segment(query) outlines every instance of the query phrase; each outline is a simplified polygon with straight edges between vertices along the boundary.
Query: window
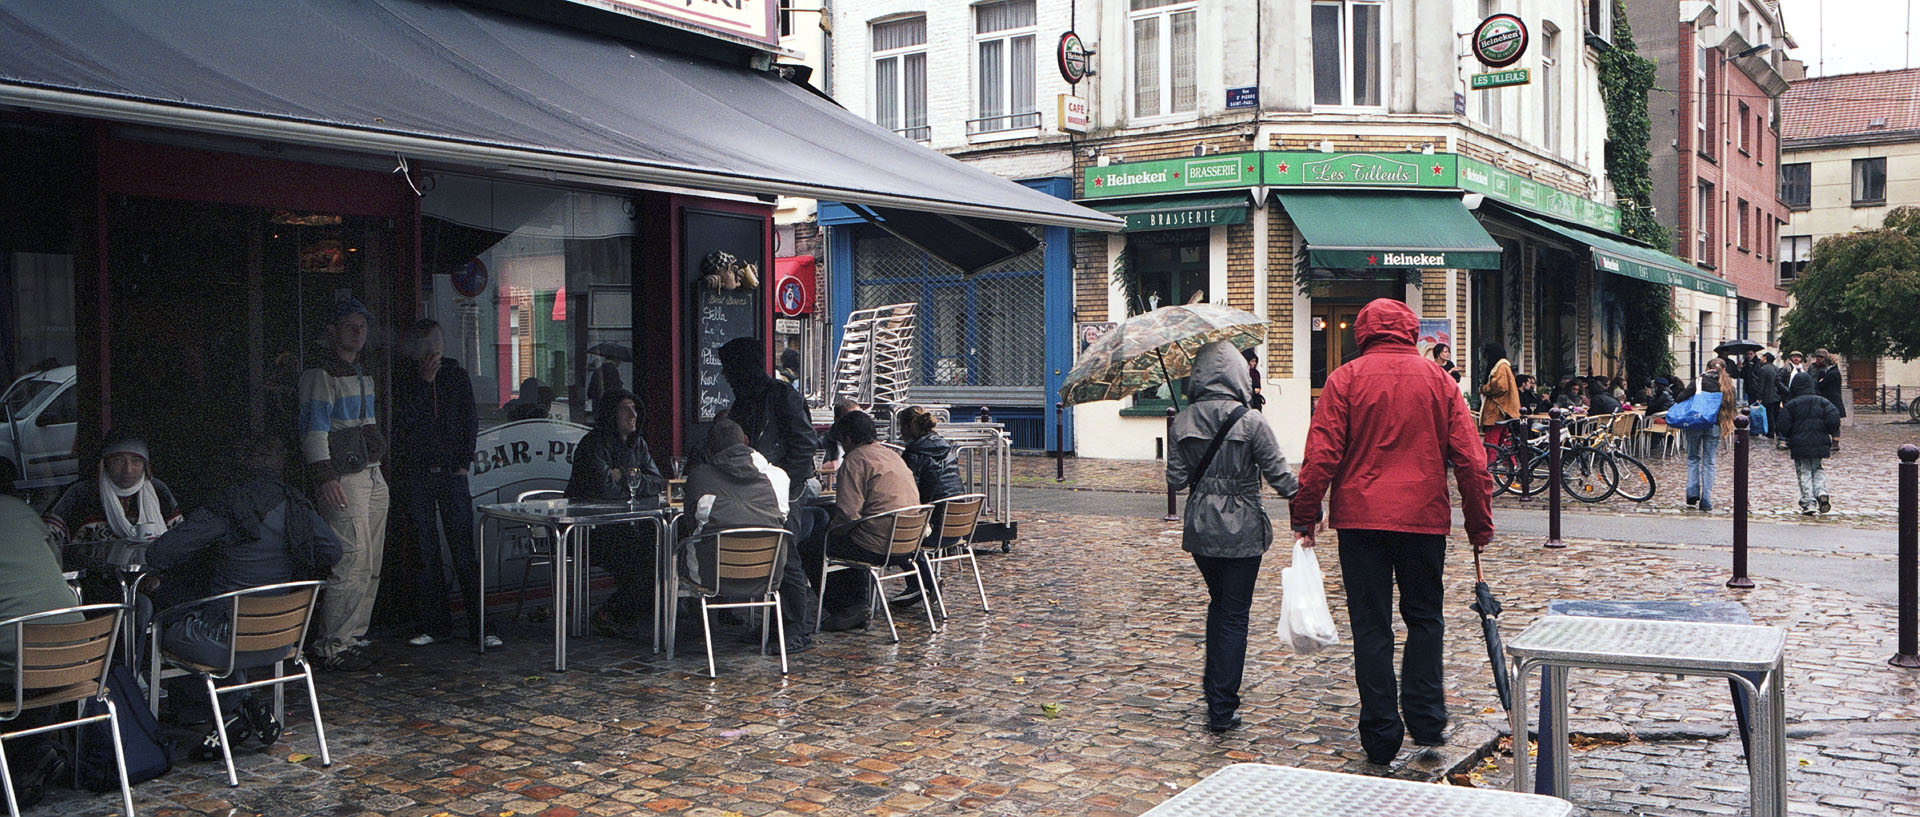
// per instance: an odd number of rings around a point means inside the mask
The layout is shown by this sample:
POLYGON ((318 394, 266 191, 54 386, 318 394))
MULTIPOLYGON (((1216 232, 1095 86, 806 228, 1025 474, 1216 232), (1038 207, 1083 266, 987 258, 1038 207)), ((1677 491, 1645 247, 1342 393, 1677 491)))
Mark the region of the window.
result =
POLYGON ((1384 105, 1384 78, 1386 70, 1385 4, 1374 0, 1347 0, 1343 2, 1327 2, 1323 0, 1312 5, 1312 21, 1314 84, 1314 105, 1330 106, 1379 107, 1384 105))
POLYGON ((1748 201, 1742 198, 1737 200, 1736 211, 1738 222, 1736 235, 1738 249, 1744 252, 1750 248, 1749 219, 1750 213, 1748 201))
POLYGON ((1812 236, 1782 236, 1779 240, 1779 279, 1782 284, 1791 283, 1804 271, 1810 256, 1813 243, 1812 236))
POLYGON ((1694 212, 1694 223, 1696 234, 1696 246, 1693 260, 1697 263, 1709 267, 1713 266, 1713 185, 1703 181, 1697 183, 1696 198, 1694 212))
MULTIPOLYGON (((1478 118, 1480 122, 1495 131, 1501 131, 1502 119, 1501 102, 1504 96, 1504 91, 1496 88, 1472 92, 1478 95, 1478 118)), ((1481 0, 1479 7, 1479 18, 1484 19, 1499 11, 1499 0, 1481 0)))
POLYGON ((1747 123, 1750 117, 1750 107, 1743 102, 1737 105, 1738 117, 1736 121, 1738 148, 1743 155, 1751 155, 1750 138, 1747 123))
POLYGON ((1039 127, 1040 119, 1035 99, 1037 59, 1035 52, 1035 0, 1003 0, 974 6, 977 99, 976 118, 968 122, 969 134, 1039 127))
POLYGON ((1133 66, 1132 75, 1132 117, 1149 118, 1195 112, 1197 100, 1197 13, 1192 0, 1130 0, 1133 66))
POLYGON ((1609 42, 1611 41, 1612 8, 1613 4, 1612 0, 1586 0, 1586 29, 1587 33, 1609 42))
POLYGON ((778 7, 778 35, 782 38, 791 36, 793 32, 792 0, 779 0, 778 7))
POLYGON ((1711 74, 1708 69, 1711 50, 1703 46, 1697 49, 1696 56, 1693 112, 1696 126, 1696 152, 1711 158, 1713 154, 1713 139, 1715 132, 1711 122, 1711 116, 1714 106, 1709 102, 1714 91, 1711 74))
POLYGON ((1810 163, 1782 164, 1780 173, 1779 194, 1781 200, 1791 208, 1804 209, 1810 207, 1810 163))
POLYGON ((1854 206, 1873 205, 1885 204, 1886 161, 1885 157, 1878 158, 1856 159, 1852 161, 1852 202, 1854 206))
POLYGON ((875 122, 912 140, 923 141, 930 139, 931 129, 927 122, 926 23, 924 15, 873 24, 872 28, 874 68, 875 122))
POLYGON ((1556 83, 1556 68, 1558 56, 1559 31, 1548 23, 1541 26, 1540 94, 1543 111, 1543 144, 1549 153, 1559 153, 1559 139, 1560 97, 1556 83))

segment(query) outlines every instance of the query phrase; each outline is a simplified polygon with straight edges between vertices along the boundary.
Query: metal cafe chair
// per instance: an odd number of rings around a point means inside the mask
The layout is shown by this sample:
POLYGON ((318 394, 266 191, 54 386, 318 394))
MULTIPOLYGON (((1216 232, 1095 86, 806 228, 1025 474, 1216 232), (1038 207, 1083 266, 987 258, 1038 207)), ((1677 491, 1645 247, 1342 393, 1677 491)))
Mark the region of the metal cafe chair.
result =
POLYGON ((155 615, 155 625, 150 630, 149 688, 156 697, 162 677, 197 676, 206 687, 220 741, 229 787, 239 786, 218 693, 273 687, 276 717, 284 718, 284 684, 299 681, 305 684, 323 767, 331 765, 312 669, 301 651, 323 581, 298 581, 259 586, 211 596, 178 605, 155 615), (225 662, 215 664, 200 664, 161 649, 161 624, 173 616, 195 610, 217 622, 225 619, 227 637, 225 662), (230 679, 235 670, 270 664, 273 677, 222 686, 216 682, 230 679), (285 662, 294 663, 295 672, 286 672, 285 662))
POLYGON ((125 814, 134 815, 117 711, 108 694, 108 678, 122 620, 129 610, 125 604, 96 604, 69 607, 0 620, 0 628, 11 629, 14 640, 11 701, 0 700, 0 723, 12 721, 29 710, 74 703, 77 717, 57 723, 0 734, 0 777, 11 817, 20 817, 16 793, 4 752, 4 741, 104 721, 109 724, 125 814), (83 703, 90 699, 105 704, 106 714, 84 716, 83 703), (83 620, 75 622, 54 620, 78 614, 83 620))
POLYGON ((792 540, 792 532, 779 528, 735 528, 705 533, 681 542, 680 576, 684 586, 700 600, 702 625, 710 678, 716 676, 709 611, 717 609, 758 608, 762 614, 761 639, 764 652, 769 618, 776 631, 783 676, 788 672, 784 625, 781 619, 779 585, 792 540))
MULTIPOLYGON (((552 565, 557 551, 550 530, 538 527, 526 527, 524 537, 516 537, 508 541, 525 542, 523 551, 506 559, 522 562, 522 581, 516 600, 514 615, 515 620, 521 619, 526 597, 531 584, 532 568, 538 565, 552 565)), ((522 503, 536 500, 559 499, 565 496, 564 491, 552 489, 522 491, 516 498, 516 502, 522 503)), ((484 597, 479 603, 485 604, 484 597)))
MULTIPOLYGON (((865 570, 873 580, 869 595, 869 607, 877 604, 886 616, 893 641, 897 643, 900 639, 889 605, 884 602, 881 587, 885 581, 899 581, 918 574, 917 566, 922 560, 919 552, 933 509, 933 505, 914 505, 870 516, 855 523, 846 535, 865 527, 887 531, 890 552, 885 555, 873 554, 871 560, 837 557, 823 552, 819 573, 816 623, 823 611, 827 575, 844 570, 865 570), (904 568, 893 568, 903 556, 908 563, 904 568)), ((931 605, 925 605, 930 629, 938 631, 931 605)))
POLYGON ((934 568, 935 581, 929 590, 939 607, 941 619, 949 616, 939 584, 938 566, 946 562, 965 560, 970 567, 981 599, 983 612, 990 612, 980 572, 973 553, 972 537, 985 504, 985 494, 973 493, 944 498, 931 503, 935 509, 935 533, 923 541, 922 559, 934 568))

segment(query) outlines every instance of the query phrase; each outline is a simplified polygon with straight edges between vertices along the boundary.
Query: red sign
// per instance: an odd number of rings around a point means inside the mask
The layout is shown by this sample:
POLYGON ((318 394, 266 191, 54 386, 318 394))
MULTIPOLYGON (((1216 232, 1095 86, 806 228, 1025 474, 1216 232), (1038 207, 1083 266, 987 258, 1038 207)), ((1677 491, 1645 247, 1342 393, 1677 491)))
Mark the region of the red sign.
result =
POLYGON ((810 314, 814 309, 816 278, 816 261, 813 255, 778 257, 775 261, 774 296, 776 313, 787 316, 810 314))

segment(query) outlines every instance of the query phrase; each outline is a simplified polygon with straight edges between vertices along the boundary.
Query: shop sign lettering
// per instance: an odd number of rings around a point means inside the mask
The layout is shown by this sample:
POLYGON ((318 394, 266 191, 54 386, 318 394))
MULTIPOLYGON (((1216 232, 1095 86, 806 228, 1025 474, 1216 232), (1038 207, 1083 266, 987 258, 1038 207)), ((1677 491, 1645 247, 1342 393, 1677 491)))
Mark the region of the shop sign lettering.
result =
POLYGON ((776 0, 569 0, 580 5, 619 12, 643 19, 667 22, 679 28, 688 28, 750 40, 772 46, 778 46, 777 9, 776 0))

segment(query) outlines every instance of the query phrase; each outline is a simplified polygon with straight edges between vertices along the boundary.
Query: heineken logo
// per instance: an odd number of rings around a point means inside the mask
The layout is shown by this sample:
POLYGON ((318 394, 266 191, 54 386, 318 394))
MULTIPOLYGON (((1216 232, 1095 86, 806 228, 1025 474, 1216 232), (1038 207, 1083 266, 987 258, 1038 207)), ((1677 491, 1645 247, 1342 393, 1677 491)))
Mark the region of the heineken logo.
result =
MULTIPOLYGON (((1407 253, 1386 252, 1379 254, 1379 264, 1389 266, 1434 267, 1446 267, 1446 261, 1443 255, 1428 253, 1407 253)), ((1368 261, 1373 262, 1374 256, 1370 255, 1368 261)))
POLYGON ((1164 183, 1168 181, 1168 172, 1164 170, 1155 171, 1125 172, 1107 172, 1096 181, 1107 188, 1135 185, 1164 183))
POLYGON ((1513 64, 1524 55, 1528 42, 1528 33, 1525 25, 1520 18, 1512 14, 1502 13, 1486 17, 1475 29, 1471 38, 1471 45, 1476 58, 1489 67, 1498 68, 1513 64))
POLYGON ((1600 267, 1603 271, 1617 273, 1621 272, 1622 268, 1620 263, 1616 258, 1602 254, 1596 253, 1595 257, 1600 267))

